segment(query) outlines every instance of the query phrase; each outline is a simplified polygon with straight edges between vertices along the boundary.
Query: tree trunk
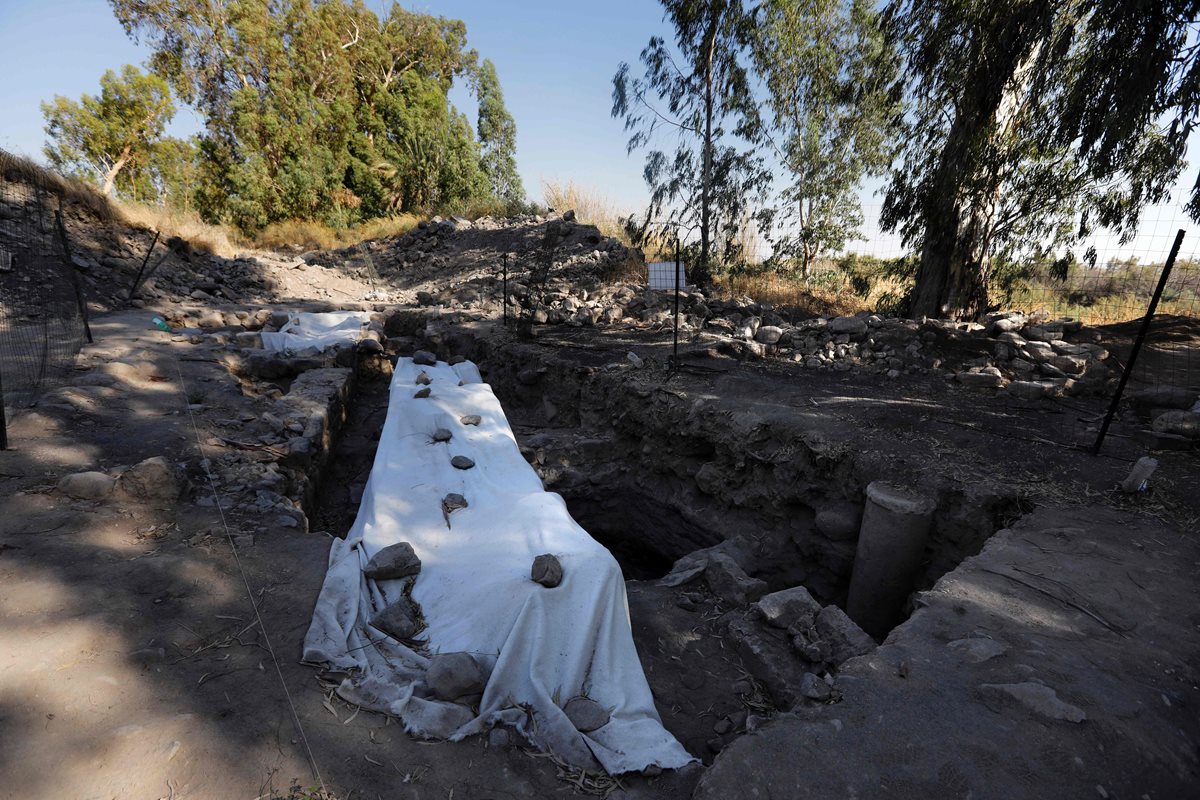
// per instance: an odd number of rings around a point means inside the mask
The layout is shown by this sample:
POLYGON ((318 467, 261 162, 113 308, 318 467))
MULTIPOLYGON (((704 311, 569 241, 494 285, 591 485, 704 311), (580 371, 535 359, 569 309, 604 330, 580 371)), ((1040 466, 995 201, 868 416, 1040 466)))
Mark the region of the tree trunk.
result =
POLYGON ((705 127, 702 148, 701 246, 700 264, 693 274, 693 282, 702 287, 710 285, 712 280, 710 268, 711 183, 713 102, 712 85, 713 48, 716 42, 714 34, 708 50, 705 67, 705 127))
POLYGON ((1012 81, 1036 54, 1043 33, 1039 22, 1048 12, 1049 4, 1042 2, 1029 5, 1021 16, 1008 20, 1004 30, 995 32, 1004 45, 990 62, 983 53, 965 83, 969 88, 958 106, 922 209, 925 232, 910 311, 914 319, 922 316, 973 319, 987 310, 987 285, 993 229, 993 210, 1001 187, 998 180, 991 188, 969 195, 962 190, 965 183, 977 175, 979 153, 1019 109, 1025 81, 1012 81))
POLYGON ((126 144, 120 155, 113 163, 103 176, 102 193, 107 196, 114 196, 115 192, 115 181, 122 168, 128 163, 131 151, 131 144, 126 144))

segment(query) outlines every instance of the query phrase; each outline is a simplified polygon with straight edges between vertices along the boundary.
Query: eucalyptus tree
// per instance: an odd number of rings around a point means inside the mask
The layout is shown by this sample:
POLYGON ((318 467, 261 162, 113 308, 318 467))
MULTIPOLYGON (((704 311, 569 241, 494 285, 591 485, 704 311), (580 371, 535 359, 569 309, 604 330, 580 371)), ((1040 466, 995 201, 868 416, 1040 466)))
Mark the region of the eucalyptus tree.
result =
POLYGON ((502 90, 494 65, 490 59, 483 59, 476 80, 476 94, 478 101, 477 130, 481 153, 482 168, 490 184, 489 189, 493 196, 508 207, 515 207, 524 201, 525 193, 517 168, 516 159, 516 122, 505 105, 502 90))
POLYGON ((60 171, 97 182, 105 194, 116 194, 118 189, 133 185, 130 177, 138 167, 147 165, 175 110, 167 84, 158 76, 144 74, 135 66, 125 65, 119 75, 109 69, 100 79, 100 95, 83 94, 78 102, 59 95, 41 106, 49 141, 43 150, 50 164, 60 171))
POLYGON ((740 0, 662 0, 666 19, 673 31, 673 43, 655 35, 639 54, 645 73, 635 78, 628 63, 621 63, 614 77, 612 115, 622 119, 629 134, 627 152, 647 149, 644 177, 652 193, 645 221, 649 223, 665 216, 667 224, 700 233, 699 263, 694 266, 692 279, 702 286, 711 282, 712 245, 719 237, 723 259, 736 256, 738 234, 753 197, 766 190, 771 178, 752 142, 760 135, 762 125, 745 60, 747 44, 753 29, 752 20, 740 0), (656 140, 661 132, 674 135, 673 153, 656 140))
MULTIPOLYGON (((1101 226, 1115 231, 1126 241, 1135 234, 1141 208, 1165 199, 1183 166, 1187 140, 1200 108, 1200 64, 1197 60, 1196 21, 1200 14, 1199 0, 894 0, 885 11, 885 30, 903 58, 898 88, 908 103, 897 134, 904 145, 887 189, 882 222, 920 252, 910 311, 914 315, 971 317, 986 309, 991 257, 1029 252, 1059 255, 1062 265, 1072 247, 1101 226)), ((1200 219, 1200 205, 1194 192, 1189 211, 1200 219)))
POLYGON ((814 259, 822 253, 840 248, 858 233, 862 221, 859 191, 863 175, 882 172, 890 163, 891 151, 887 128, 898 107, 888 93, 895 66, 871 0, 764 0, 756 9, 751 47, 755 69, 765 88, 769 117, 761 136, 781 165, 785 182, 774 221, 780 233, 771 237, 776 261, 797 260, 805 277, 814 259))

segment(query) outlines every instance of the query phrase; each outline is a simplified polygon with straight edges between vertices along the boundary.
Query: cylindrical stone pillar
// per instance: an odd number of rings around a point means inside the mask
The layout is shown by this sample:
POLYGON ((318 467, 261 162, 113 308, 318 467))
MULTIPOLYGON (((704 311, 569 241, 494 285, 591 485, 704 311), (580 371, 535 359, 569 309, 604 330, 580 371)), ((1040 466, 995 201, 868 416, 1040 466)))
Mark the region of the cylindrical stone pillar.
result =
POLYGON ((915 576, 923 557, 936 504, 934 500, 908 489, 883 481, 875 481, 867 486, 867 499, 861 525, 847 603, 847 615, 868 633, 877 638, 884 636, 895 624, 903 604, 912 589, 915 576))

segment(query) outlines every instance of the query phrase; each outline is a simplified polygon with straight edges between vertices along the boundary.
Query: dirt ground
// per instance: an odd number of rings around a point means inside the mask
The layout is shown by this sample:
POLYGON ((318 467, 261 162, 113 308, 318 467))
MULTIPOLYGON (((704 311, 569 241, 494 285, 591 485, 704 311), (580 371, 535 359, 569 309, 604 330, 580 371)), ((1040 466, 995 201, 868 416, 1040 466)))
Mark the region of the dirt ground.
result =
MULTIPOLYGON (((959 485, 963 496, 1002 484, 1021 502, 1005 529, 918 597, 917 611, 874 652, 848 663, 836 676, 836 701, 786 707, 733 691, 747 670, 723 638, 718 612, 690 587, 668 589, 648 579, 627 584, 635 639, 664 723, 707 768, 613 782, 563 769, 550 758, 490 737, 454 744, 413 740, 391 719, 347 706, 331 692, 337 680, 297 661, 331 542, 348 528, 374 451, 386 379, 362 376, 304 529, 277 512, 257 512, 209 481, 203 466, 230 452, 257 458, 264 446, 221 426, 231 417, 254 429, 268 407, 251 382, 227 368, 221 342, 150 330, 151 305, 102 315, 69 383, 11 421, 11 447, 0 460, 0 798, 219 798, 316 797, 322 783, 337 798, 518 798, 610 793, 611 797, 1044 797, 1183 798, 1200 796, 1200 616, 1196 611, 1200 466, 1194 452, 1163 452, 1149 492, 1127 496, 1114 488, 1144 450, 1133 415, 1123 415, 1101 457, 1085 453, 1105 406, 1101 396, 1026 401, 967 389, 937 376, 814 372, 786 362, 744 363, 690 347, 679 372, 665 371, 671 342, 664 332, 553 326, 529 342, 491 322, 477 323, 470 334, 572 368, 609 372, 631 392, 671 404, 700 404, 739 419, 815 431, 854 461, 853 477, 959 485), (187 489, 176 504, 71 499, 55 488, 62 475, 94 469, 114 474, 155 455, 186 465, 187 489), (630 368, 628 352, 639 354, 646 366, 630 368)), ((331 301, 330 285, 358 302, 379 287, 331 270, 300 267, 278 258, 288 299, 331 301)), ((590 440, 596 423, 547 416, 514 398, 509 415, 523 444, 546 432, 590 440)), ((1195 324, 1172 322, 1172 332, 1149 358, 1196 359, 1167 352, 1196 342, 1195 324)), ((432 272, 402 287, 406 295, 444 283, 432 272)), ((1119 355, 1130 331, 1114 327, 1107 344, 1119 355)), ((484 361, 485 375, 500 379, 503 365, 484 361)))

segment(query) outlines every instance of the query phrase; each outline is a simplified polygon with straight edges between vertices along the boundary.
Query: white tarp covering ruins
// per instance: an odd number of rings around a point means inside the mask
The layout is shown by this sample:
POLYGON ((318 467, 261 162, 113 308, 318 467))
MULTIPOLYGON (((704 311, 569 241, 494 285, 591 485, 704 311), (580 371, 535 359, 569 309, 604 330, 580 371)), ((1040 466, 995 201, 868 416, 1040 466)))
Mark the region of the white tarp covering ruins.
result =
POLYGON ((339 344, 354 344, 362 338, 364 328, 370 321, 372 313, 361 311, 339 311, 320 313, 302 312, 290 315, 288 322, 277 332, 263 332, 261 336, 264 350, 273 351, 294 351, 309 348, 320 350, 339 344))
POLYGON ((535 745, 578 767, 600 766, 612 775, 641 770, 650 765, 676 769, 694 760, 661 724, 633 642, 622 573, 613 556, 572 520, 561 497, 545 491, 537 475, 522 457, 497 398, 471 363, 420 366, 403 357, 396 366, 385 425, 357 518, 346 540, 334 540, 328 570, 305 642, 304 660, 351 672, 338 691, 349 702, 398 716, 411 734, 457 740, 501 723, 517 728, 535 745), (488 676, 477 709, 436 699, 426 678, 433 654, 471 653, 488 676), (362 569, 382 548, 402 542, 409 542, 422 563, 416 579, 374 581, 365 577, 362 569), (407 592, 419 606, 427 627, 407 642, 391 638, 367 623, 384 608, 403 601, 407 592), (561 709, 580 695, 592 699, 609 712, 607 724, 584 735, 561 709), (546 588, 530 579, 532 561, 541 554, 554 554, 562 564, 563 579, 556 588, 546 588), (475 462, 468 470, 450 464, 456 455, 475 462), (467 507, 444 504, 449 494, 461 495, 467 507))

